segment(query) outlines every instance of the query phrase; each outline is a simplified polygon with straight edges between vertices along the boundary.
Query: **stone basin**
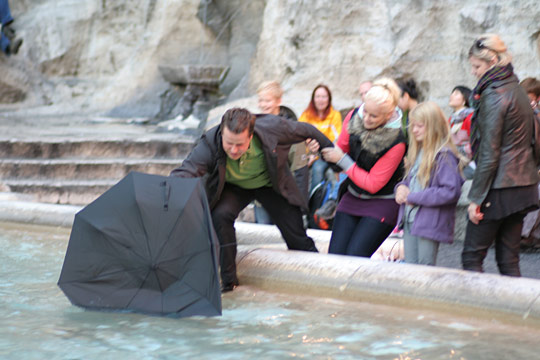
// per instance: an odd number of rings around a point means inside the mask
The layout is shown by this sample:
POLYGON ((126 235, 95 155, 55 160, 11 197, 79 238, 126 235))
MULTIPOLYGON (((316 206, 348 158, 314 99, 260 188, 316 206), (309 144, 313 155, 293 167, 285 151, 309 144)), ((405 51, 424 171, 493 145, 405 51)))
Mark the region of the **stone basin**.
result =
POLYGON ((159 69, 165 80, 173 84, 188 85, 195 85, 213 87, 218 87, 224 79, 229 71, 229 67, 214 65, 160 65, 159 69))

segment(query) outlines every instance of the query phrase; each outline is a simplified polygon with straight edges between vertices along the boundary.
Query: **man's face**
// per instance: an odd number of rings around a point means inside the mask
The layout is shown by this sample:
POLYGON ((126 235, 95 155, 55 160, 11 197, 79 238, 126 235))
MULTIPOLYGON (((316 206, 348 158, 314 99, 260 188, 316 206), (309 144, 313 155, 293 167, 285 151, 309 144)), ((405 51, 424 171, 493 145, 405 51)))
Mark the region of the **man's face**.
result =
POLYGON ((538 102, 540 98, 537 98, 535 94, 536 93, 528 93, 528 96, 530 100, 531 105, 535 110, 538 105, 538 102))
POLYGON ((372 86, 371 82, 365 82, 361 84, 359 88, 360 97, 363 103, 365 100, 365 96, 372 86))
POLYGON ((239 134, 232 133, 225 125, 222 132, 222 138, 223 148, 229 158, 233 160, 238 160, 248 149, 253 135, 249 135, 249 129, 247 129, 243 132, 239 134))

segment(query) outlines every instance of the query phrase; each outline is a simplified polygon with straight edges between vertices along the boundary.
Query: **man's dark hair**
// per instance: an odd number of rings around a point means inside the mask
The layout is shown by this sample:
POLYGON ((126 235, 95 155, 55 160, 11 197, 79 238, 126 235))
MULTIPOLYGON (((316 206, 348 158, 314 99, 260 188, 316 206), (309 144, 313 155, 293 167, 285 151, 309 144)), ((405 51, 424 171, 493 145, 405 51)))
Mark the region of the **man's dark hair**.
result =
POLYGON ((226 111, 222 118, 221 123, 221 128, 226 127, 230 131, 235 134, 239 134, 243 132, 247 129, 249 130, 249 135, 253 134, 256 116, 246 109, 242 108, 233 108, 226 111))
POLYGON ((406 93, 410 96, 409 97, 415 100, 420 100, 420 94, 418 90, 417 85, 414 79, 410 78, 411 79, 399 79, 396 81, 402 92, 402 96, 405 92, 406 93))

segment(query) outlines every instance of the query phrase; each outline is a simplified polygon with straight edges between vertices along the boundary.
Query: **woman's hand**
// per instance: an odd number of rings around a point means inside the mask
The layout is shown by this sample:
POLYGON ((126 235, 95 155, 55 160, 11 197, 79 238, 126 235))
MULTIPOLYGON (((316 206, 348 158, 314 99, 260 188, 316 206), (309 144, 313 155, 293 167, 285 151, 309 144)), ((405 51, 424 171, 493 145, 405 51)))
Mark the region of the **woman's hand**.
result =
POLYGON ((473 223, 477 225, 483 219, 484 215, 480 210, 480 205, 474 203, 470 203, 468 210, 469 220, 473 223))
POLYGON ((342 158, 344 154, 342 150, 338 147, 337 146, 335 147, 330 147, 322 149, 321 152, 324 160, 331 163, 336 163, 342 158))
POLYGON ((410 190, 407 186, 402 184, 397 187, 396 191, 395 200, 397 204, 401 205, 407 203, 407 198, 410 192, 410 190))

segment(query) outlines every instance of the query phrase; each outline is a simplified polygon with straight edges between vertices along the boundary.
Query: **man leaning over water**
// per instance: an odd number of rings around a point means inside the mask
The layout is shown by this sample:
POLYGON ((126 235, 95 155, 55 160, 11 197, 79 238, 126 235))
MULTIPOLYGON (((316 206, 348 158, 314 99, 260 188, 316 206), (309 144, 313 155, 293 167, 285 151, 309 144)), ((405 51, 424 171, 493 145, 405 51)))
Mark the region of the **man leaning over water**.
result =
POLYGON ((307 201, 301 194, 288 165, 288 154, 290 146, 301 141, 307 141, 310 150, 316 152, 319 148, 332 147, 332 142, 310 124, 290 121, 280 117, 268 114, 254 115, 245 109, 234 108, 225 112, 219 125, 212 128, 203 134, 182 165, 171 172, 171 176, 184 177, 203 177, 212 215, 212 219, 220 244, 220 257, 222 288, 223 292, 231 291, 239 284, 236 273, 236 260, 237 246, 234 223, 240 212, 253 200, 258 200, 268 212, 280 231, 289 249, 318 252, 313 241, 307 234, 303 226, 301 207, 307 209, 307 201))

